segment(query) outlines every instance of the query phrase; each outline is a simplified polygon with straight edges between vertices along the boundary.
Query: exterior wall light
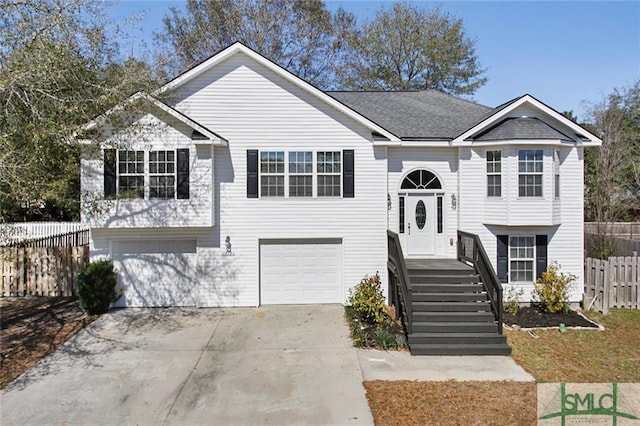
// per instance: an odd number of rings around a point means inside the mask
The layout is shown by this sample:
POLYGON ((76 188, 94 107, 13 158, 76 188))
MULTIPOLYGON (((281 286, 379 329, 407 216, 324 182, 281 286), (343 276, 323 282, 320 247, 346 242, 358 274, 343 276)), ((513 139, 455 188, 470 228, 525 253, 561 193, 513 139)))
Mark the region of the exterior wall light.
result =
POLYGON ((453 210, 456 210, 457 208, 457 198, 455 194, 451 194, 451 206, 453 210))
POLYGON ((390 194, 387 194, 387 204, 388 210, 391 210, 392 206, 392 202, 391 199, 390 194))
POLYGON ((225 241, 226 250, 225 255, 230 256, 234 255, 233 254, 232 249, 232 245, 230 240, 230 236, 226 236, 225 241))

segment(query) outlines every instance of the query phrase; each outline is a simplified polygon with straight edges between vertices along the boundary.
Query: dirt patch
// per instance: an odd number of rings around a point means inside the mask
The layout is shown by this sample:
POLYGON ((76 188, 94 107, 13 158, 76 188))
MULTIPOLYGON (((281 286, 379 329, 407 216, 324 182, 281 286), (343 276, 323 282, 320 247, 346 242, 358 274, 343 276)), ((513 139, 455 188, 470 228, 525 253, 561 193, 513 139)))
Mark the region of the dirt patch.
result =
POLYGON ((377 381, 364 382, 368 401, 373 413, 375 424, 389 426, 404 425, 528 425, 536 423, 537 396, 536 383, 510 382, 463 382, 449 381, 445 382, 377 381))
POLYGON ((573 310, 566 313, 556 313, 550 314, 542 311, 536 307, 521 307, 515 315, 505 312, 503 322, 510 326, 516 325, 523 328, 534 328, 557 327, 563 324, 567 327, 575 327, 598 328, 598 326, 583 317, 573 310))
POLYGON ((75 298, 52 297, 40 298, 0 298, 0 388, 3 388, 50 353, 54 351, 62 344, 96 318, 84 314, 75 298))

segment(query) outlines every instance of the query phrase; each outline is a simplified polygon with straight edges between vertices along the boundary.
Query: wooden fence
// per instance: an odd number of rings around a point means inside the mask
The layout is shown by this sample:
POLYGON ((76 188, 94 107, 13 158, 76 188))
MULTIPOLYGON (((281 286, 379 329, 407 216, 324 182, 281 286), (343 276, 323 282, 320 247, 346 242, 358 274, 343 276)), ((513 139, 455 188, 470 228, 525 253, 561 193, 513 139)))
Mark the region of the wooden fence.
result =
POLYGON ((65 247, 8 247, 0 248, 1 283, 2 297, 45 296, 77 296, 77 274, 82 271, 89 261, 89 246, 67 246, 65 247))
POLYGON ((584 305, 585 309, 591 308, 606 314, 610 308, 615 307, 619 308, 640 309, 640 256, 628 256, 626 257, 611 257, 607 260, 592 258, 586 258, 585 271, 584 305))

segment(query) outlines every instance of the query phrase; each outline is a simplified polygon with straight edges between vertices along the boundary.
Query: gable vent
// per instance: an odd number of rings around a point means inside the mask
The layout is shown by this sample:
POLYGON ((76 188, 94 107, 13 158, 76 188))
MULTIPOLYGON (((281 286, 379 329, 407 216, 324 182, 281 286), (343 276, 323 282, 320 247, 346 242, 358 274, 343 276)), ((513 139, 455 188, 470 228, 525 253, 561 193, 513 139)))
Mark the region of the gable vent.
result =
POLYGON ((193 140, 208 140, 208 138, 201 133, 196 130, 195 129, 192 133, 191 138, 193 140))

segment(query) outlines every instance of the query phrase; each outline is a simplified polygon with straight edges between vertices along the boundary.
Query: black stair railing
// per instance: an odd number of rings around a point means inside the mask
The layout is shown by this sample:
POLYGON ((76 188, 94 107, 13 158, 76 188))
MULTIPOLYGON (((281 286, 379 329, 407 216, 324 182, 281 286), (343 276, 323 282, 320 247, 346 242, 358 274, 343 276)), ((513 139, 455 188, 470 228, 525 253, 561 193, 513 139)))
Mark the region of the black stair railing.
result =
POLYGON ((412 333, 412 307, 409 278, 398 235, 394 232, 388 230, 388 265, 389 275, 392 279, 390 283, 391 299, 395 303, 396 315, 402 315, 407 333, 412 333))
POLYGON ((499 335, 503 333, 502 322, 503 324, 503 290, 501 285, 490 261, 478 235, 462 231, 457 231, 458 239, 457 250, 458 260, 471 263, 480 277, 483 286, 490 300, 492 311, 498 324, 499 335))

